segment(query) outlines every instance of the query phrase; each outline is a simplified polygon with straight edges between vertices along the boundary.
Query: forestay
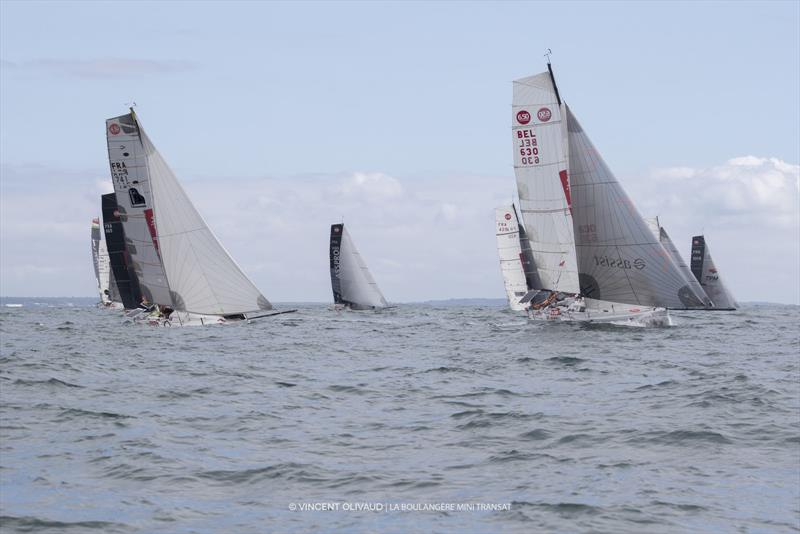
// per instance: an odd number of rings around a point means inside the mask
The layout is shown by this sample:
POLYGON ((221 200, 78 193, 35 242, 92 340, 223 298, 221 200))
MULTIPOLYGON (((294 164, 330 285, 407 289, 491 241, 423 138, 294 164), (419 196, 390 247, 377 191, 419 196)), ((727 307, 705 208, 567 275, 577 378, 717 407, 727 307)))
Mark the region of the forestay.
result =
POLYGON ((603 160, 571 111, 565 105, 568 130, 570 181, 574 231, 581 294, 589 298, 637 305, 679 308, 703 306, 702 298, 694 292, 669 254, 650 230, 630 199, 603 160))
POLYGON ((123 226, 126 239, 126 248, 130 257, 138 281, 142 296, 150 304, 173 306, 172 299, 157 247, 149 168, 144 148, 142 144, 137 123, 132 113, 106 120, 107 142, 112 179, 118 204, 117 209, 123 226))
POLYGON ((343 224, 333 224, 331 228, 329 254, 331 280, 334 299, 335 304, 346 305, 355 310, 376 309, 387 307, 387 303, 376 283, 343 224))
POLYGON ((271 305, 239 267, 221 244, 198 212, 174 174, 136 120, 143 153, 142 161, 148 170, 152 195, 156 242, 169 286, 172 304, 175 310, 207 315, 234 315, 272 309, 271 305))
POLYGON ((547 71, 540 74, 515 81, 513 85, 512 118, 512 138, 515 171, 523 223, 528 234, 533 258, 542 286, 547 289, 575 293, 579 291, 574 242, 566 139, 563 124, 563 111, 551 76, 547 71))
POLYGON ((513 212, 513 205, 495 208, 497 246, 500 262, 500 267, 510 308, 516 311, 523 311, 526 307, 518 301, 525 296, 528 290, 522 259, 522 253, 519 227, 517 219, 513 212))
POLYGON ((693 275, 707 293, 713 304, 714 308, 726 310, 733 310, 738 308, 738 303, 723 282, 711 256, 709 247, 703 235, 692 237, 691 264, 691 271, 693 275))

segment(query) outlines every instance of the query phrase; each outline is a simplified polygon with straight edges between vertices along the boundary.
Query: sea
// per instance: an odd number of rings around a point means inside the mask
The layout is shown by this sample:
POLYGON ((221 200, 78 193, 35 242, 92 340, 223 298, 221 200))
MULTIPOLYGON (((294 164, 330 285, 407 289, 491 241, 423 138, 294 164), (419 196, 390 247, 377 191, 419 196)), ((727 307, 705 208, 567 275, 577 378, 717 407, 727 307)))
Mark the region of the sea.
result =
POLYGON ((327 304, 279 305, 299 311, 252 322, 209 327, 161 328, 128 323, 121 312, 95 307, 92 299, 4 299, 0 303, 0 532, 136 533, 387 532, 393 533, 578 532, 637 533, 800 533, 800 306, 746 304, 736 312, 672 312, 674 326, 662 328, 529 322, 496 300, 404 304, 383 312, 336 312, 327 304))

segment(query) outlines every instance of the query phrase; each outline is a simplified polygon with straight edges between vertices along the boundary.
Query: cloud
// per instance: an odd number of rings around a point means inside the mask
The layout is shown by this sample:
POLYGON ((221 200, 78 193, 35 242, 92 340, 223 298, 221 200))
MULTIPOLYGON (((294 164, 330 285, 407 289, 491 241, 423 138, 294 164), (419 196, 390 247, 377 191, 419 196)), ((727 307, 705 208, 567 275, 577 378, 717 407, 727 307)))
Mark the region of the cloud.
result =
POLYGON ((179 60, 156 60, 125 58, 100 58, 87 60, 63 59, 39 59, 16 62, 3 60, 0 66, 5 72, 35 73, 50 74, 86 79, 117 79, 144 76, 150 76, 183 72, 196 68, 193 62, 179 60))
POLYGON ((798 223, 798 204, 800 200, 800 166, 787 163, 776 158, 761 158, 753 156, 745 156, 731 159, 721 165, 698 169, 679 167, 654 170, 650 184, 650 192, 656 194, 666 191, 671 193, 667 206, 671 213, 680 213, 687 217, 696 214, 726 218, 757 217, 764 223, 784 227, 795 227, 798 223))
POLYGON ((701 168, 673 167, 653 170, 647 178, 619 177, 644 216, 658 216, 683 255, 688 260, 691 236, 704 233, 723 277, 739 300, 753 300, 800 303, 800 166, 777 159, 749 155, 730 159, 719 165, 701 168))
MULTIPOLYGON (((356 244, 388 300, 397 302, 456 297, 503 297, 495 241, 493 215, 495 206, 510 204, 514 177, 458 174, 406 177, 377 172, 248 177, 187 174, 176 167, 185 189, 221 242, 269 299, 277 301, 330 301, 328 262, 329 225, 344 220, 356 244)), ((798 222, 798 166, 772 158, 746 156, 705 168, 677 167, 653 170, 646 178, 618 176, 645 217, 658 215, 686 259, 691 236, 704 231, 724 279, 738 299, 797 302, 800 253, 798 222)), ((2 168, 0 218, 0 293, 16 295, 91 295, 94 283, 89 251, 89 222, 99 214, 99 195, 110 188, 106 168, 74 170, 6 165, 2 168)))

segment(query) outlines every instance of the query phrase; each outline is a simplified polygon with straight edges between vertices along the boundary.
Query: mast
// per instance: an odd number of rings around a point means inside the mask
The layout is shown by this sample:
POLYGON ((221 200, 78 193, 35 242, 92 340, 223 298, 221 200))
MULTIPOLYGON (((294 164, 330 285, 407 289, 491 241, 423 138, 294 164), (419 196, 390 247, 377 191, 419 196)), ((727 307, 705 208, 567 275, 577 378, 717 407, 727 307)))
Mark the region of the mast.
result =
POLYGON ((559 106, 561 106, 562 102, 560 96, 557 85, 555 80, 553 71, 550 60, 550 49, 548 49, 548 53, 546 54, 548 71, 551 79, 554 90, 559 106))

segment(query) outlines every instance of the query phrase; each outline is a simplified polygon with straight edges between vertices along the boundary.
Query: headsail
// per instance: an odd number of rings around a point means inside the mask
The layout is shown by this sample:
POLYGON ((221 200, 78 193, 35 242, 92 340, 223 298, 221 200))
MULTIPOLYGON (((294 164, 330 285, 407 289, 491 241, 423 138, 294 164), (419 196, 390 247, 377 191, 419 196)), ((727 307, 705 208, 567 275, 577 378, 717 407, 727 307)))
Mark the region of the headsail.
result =
POLYGON ((701 235, 692 237, 691 262, 691 271, 693 275, 703 288, 713 303, 713 308, 724 310, 734 310, 738 307, 738 303, 722 281, 717 268, 714 263, 704 236, 701 235))
POLYGON ((670 256, 680 271, 684 279, 691 288, 693 292, 701 298, 703 305, 697 308, 705 309, 713 305, 704 290, 695 278, 691 271, 666 231, 661 225, 657 217, 644 220, 670 256))
POLYGON ((143 298, 149 303, 169 306, 173 305, 165 272, 159 254, 155 231, 154 208, 151 193, 150 173, 138 126, 132 113, 106 120, 106 129, 108 150, 111 173, 117 201, 117 208, 124 230, 127 250, 131 258, 143 298))
POLYGON ((529 290, 525 275, 520 237, 520 229, 512 206, 504 206, 495 209, 497 247, 500 260, 500 267, 510 308, 515 311, 522 311, 526 307, 519 302, 529 290))
POLYGON ((574 232, 581 293, 588 298, 631 304, 672 308, 703 307, 702 297, 694 292, 669 254, 653 234, 568 107, 566 107, 569 152, 570 183, 572 198, 574 232))
POLYGON ((137 158, 135 164, 144 168, 149 179, 152 207, 148 220, 168 284, 171 304, 175 310, 208 315, 236 315, 272 309, 271 305, 226 251, 198 212, 174 174, 142 128, 136 116, 132 112, 133 128, 132 135, 141 152, 130 155, 137 158))
POLYGON ((355 310, 376 309, 387 307, 387 303, 343 224, 333 224, 331 228, 329 254, 332 289, 335 303, 346 305, 355 310))
POLYGON ((565 106, 561 105, 552 76, 548 71, 540 74, 515 81, 513 85, 512 118, 512 140, 514 152, 514 164, 523 223, 527 231, 533 257, 541 283, 546 289, 576 293, 579 289, 574 243, 566 134, 563 124, 565 106))
POLYGON ((105 240, 108 252, 112 276, 119 295, 119 299, 122 303, 125 309, 135 309, 140 303, 142 298, 137 277, 129 254, 126 247, 126 241, 124 229, 118 208, 116 196, 113 192, 101 196, 105 240))

